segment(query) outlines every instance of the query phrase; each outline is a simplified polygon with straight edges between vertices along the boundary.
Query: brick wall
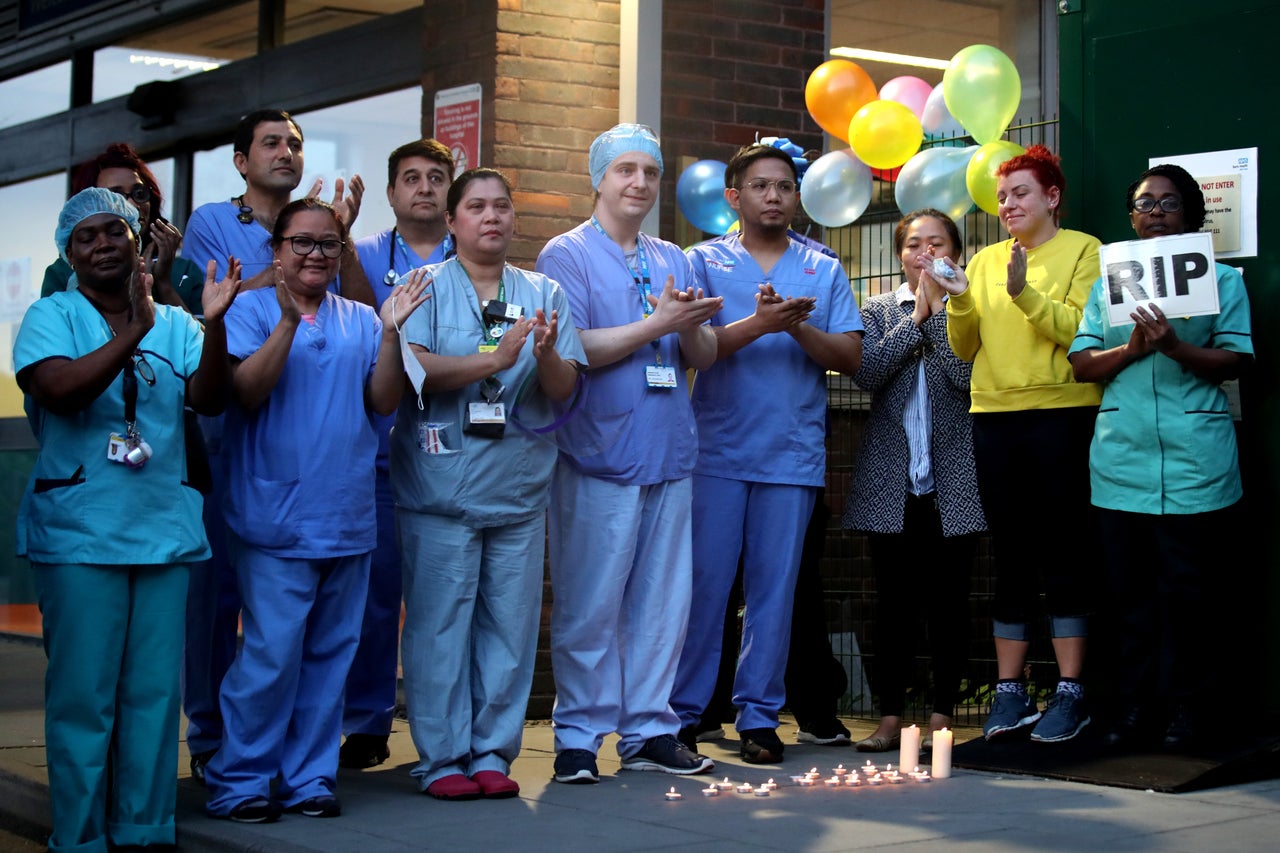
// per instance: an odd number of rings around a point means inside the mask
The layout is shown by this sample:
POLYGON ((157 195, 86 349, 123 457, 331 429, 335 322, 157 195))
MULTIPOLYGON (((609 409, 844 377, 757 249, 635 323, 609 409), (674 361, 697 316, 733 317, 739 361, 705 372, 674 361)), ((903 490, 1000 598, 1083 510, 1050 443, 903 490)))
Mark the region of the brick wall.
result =
POLYGON ((671 240, 675 231, 675 183, 681 171, 681 158, 728 160, 737 148, 754 140, 756 135, 789 137, 804 148, 821 148, 823 133, 804 108, 804 86, 811 70, 824 61, 824 0, 795 0, 785 3, 750 0, 666 0, 664 5, 662 137, 665 166, 662 189, 661 234, 671 240))

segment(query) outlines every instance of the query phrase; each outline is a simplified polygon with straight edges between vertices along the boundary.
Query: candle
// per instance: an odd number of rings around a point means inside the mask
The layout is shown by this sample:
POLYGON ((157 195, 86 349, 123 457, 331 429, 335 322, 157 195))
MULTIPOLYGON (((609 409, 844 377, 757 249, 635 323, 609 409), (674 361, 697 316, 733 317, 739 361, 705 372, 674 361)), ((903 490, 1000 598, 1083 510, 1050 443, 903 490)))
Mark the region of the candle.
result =
POLYGON ((945 727, 933 734, 932 767, 932 777, 940 779, 951 778, 951 765, 953 738, 953 733, 945 727))
POLYGON ((766 783, 764 783, 767 788, 771 791, 777 787, 777 785, 773 778, 769 778, 766 783))
POLYGON ((839 764, 836 768, 833 769, 833 773, 837 776, 842 776, 846 775, 847 771, 843 764, 839 764))
POLYGON ((841 780, 839 776, 833 776, 826 780, 824 784, 828 787, 837 787, 841 785, 841 780))
POLYGON ((813 787, 817 780, 813 777, 807 775, 799 779, 796 785, 803 787, 813 787))
POLYGON ((723 791, 727 791, 731 790, 735 786, 729 781, 728 777, 724 777, 723 781, 717 784, 718 789, 723 791))
POLYGON ((682 799, 682 795, 673 788, 672 786, 669 791, 663 797, 668 801, 678 801, 682 799))
POLYGON ((878 768, 868 759, 865 765, 861 768, 863 773, 867 775, 871 775, 878 772, 878 768))
POLYGON ((768 785, 763 784, 754 790, 754 795, 758 797, 766 797, 770 796, 770 789, 768 785))
POLYGON ((861 778, 856 774, 851 774, 843 778, 846 787, 855 787, 861 785, 861 778))
POLYGON ((919 728, 914 724, 900 731, 900 767, 911 767, 918 764, 921 739, 921 733, 919 728))
POLYGON ((883 780, 880 774, 876 773, 877 774, 866 776, 865 783, 873 786, 882 784, 883 780))
POLYGON ((736 788, 737 792, 743 794, 752 793, 754 789, 750 783, 744 782, 736 788))
POLYGON ((815 766, 806 774, 812 777, 819 777, 820 775, 815 766))
POLYGON ((719 790, 714 783, 713 784, 709 784, 707 788, 702 789, 702 793, 704 797, 715 797, 719 795, 719 790))
POLYGON ((807 775, 791 775, 791 781, 795 784, 800 784, 801 781, 807 778, 807 775))
POLYGON ((930 774, 926 771, 917 771, 909 775, 918 783, 927 783, 931 781, 930 774))

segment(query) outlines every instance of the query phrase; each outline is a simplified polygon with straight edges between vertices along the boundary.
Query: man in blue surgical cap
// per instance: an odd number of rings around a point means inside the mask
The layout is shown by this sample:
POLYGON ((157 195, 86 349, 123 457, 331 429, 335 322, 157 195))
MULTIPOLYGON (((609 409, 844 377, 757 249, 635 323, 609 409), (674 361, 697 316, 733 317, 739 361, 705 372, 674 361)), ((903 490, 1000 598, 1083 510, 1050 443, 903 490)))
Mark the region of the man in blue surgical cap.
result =
POLYGON ((663 163, 659 142, 648 127, 623 123, 600 135, 590 147, 589 164, 596 201, 591 219, 546 244, 536 268, 561 284, 567 295, 589 364, 576 408, 561 430, 561 459, 554 476, 548 529, 553 596, 551 647, 558 699, 554 710, 556 782, 583 784, 599 781, 596 756, 606 734, 617 731, 622 770, 653 770, 682 775, 709 771, 714 763, 684 746, 675 736, 681 723, 668 703, 685 634, 691 598, 691 476, 698 450, 685 370, 709 367, 716 357, 716 340, 706 322, 722 307, 721 298, 705 298, 695 287, 691 264, 677 246, 640 232, 641 222, 656 202, 663 163))

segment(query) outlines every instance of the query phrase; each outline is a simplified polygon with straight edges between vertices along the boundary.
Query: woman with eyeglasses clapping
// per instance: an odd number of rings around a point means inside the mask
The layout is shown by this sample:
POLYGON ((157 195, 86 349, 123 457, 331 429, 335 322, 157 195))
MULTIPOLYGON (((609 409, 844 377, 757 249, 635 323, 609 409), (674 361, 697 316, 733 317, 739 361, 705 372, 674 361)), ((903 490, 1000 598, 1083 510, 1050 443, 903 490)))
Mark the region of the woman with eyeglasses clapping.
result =
POLYGON ((428 296, 421 276, 394 290, 378 317, 371 308, 329 292, 348 234, 340 215, 326 203, 307 197, 288 204, 277 218, 272 236, 276 286, 245 292, 227 314, 228 348, 233 363, 233 401, 228 410, 224 440, 229 460, 228 492, 225 504, 229 551, 243 599, 243 646, 222 683, 220 704, 225 727, 223 744, 206 768, 210 815, 242 822, 270 822, 285 809, 313 817, 336 817, 342 809, 335 795, 344 684, 359 637, 375 530, 374 459, 378 443, 368 410, 389 415, 399 401, 404 381, 397 328, 428 296))

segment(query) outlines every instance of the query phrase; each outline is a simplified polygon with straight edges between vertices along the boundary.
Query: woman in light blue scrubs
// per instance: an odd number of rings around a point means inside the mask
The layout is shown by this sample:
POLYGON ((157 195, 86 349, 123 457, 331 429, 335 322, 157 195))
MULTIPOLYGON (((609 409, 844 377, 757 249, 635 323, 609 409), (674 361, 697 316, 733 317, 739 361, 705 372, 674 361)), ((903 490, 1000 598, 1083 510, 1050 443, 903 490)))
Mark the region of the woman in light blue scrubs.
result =
POLYGON ((447 196, 447 221, 455 240, 457 257, 426 269, 433 280, 434 299, 407 322, 403 335, 425 372, 421 395, 405 394, 392 435, 390 469, 396 501, 406 608, 402 655, 410 729, 421 760, 412 772, 421 791, 442 800, 514 797, 520 788, 507 774, 519 750, 532 675, 541 607, 546 506, 557 447, 537 431, 554 425, 550 402, 570 399, 586 359, 571 319, 567 297, 553 279, 506 264, 515 218, 509 181, 494 169, 473 169, 456 178, 447 196))
POLYGON ((397 288, 383 305, 380 319, 371 308, 329 292, 348 233, 339 214, 326 203, 310 198, 293 201, 280 212, 272 237, 276 285, 243 293, 227 314, 228 349, 233 361, 234 402, 228 409, 224 438, 229 467, 225 510, 230 555, 243 599, 243 647, 221 684, 220 705, 224 723, 223 744, 206 768, 209 814, 242 822, 270 822, 286 809, 310 817, 336 817, 342 809, 335 795, 344 685, 359 637, 371 552, 376 545, 374 467, 377 439, 368 411, 391 414, 402 393, 403 377, 398 327, 428 297, 422 280, 397 288))
POLYGON ((212 264, 203 283, 204 330, 183 309, 153 302, 152 279, 139 262, 137 209, 123 196, 104 188, 89 188, 73 196, 62 209, 55 235, 58 252, 78 276, 79 288, 40 299, 28 310, 14 343, 14 370, 40 450, 18 519, 18 552, 31 560, 38 591, 47 657, 45 716, 49 785, 54 827, 50 850, 106 852, 109 848, 174 846, 179 692, 188 566, 210 555, 201 519, 202 496, 189 485, 183 426, 184 401, 204 415, 223 409, 230 380, 223 316, 239 285, 239 264, 231 258, 227 280, 215 285, 212 264))

